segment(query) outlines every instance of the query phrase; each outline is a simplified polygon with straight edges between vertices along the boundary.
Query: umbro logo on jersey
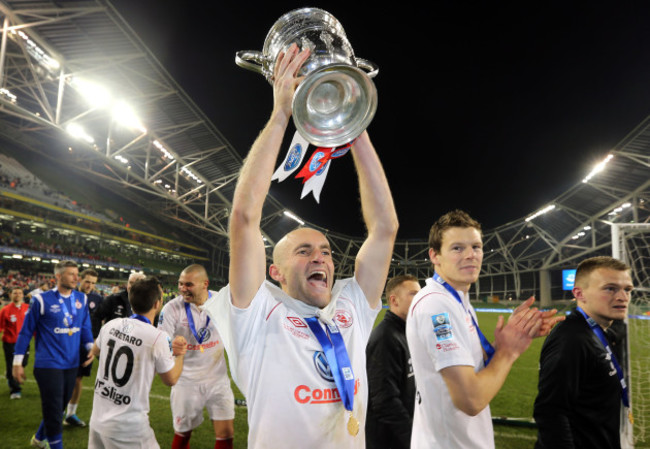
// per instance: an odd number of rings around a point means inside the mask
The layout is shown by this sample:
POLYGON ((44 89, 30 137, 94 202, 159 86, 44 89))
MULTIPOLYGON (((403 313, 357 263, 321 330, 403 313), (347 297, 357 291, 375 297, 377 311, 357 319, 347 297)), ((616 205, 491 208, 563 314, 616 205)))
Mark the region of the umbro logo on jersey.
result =
POLYGON ((292 336, 300 338, 305 340, 310 338, 310 333, 301 330, 296 328, 307 328, 307 325, 300 318, 288 316, 287 319, 291 324, 284 322, 282 324, 283 328, 289 332, 292 336))
POLYGON ((295 327, 306 328, 308 327, 300 318, 288 316, 287 318, 295 327))

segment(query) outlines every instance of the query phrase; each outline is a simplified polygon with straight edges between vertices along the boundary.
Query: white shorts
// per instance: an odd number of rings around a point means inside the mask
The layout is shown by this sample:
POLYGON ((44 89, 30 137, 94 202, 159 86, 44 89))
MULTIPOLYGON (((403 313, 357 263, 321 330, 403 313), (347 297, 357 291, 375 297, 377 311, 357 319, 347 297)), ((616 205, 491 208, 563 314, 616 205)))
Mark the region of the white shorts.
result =
POLYGON ((89 434, 88 449, 160 449, 160 447, 156 440, 153 429, 149 428, 145 435, 137 440, 125 441, 122 435, 116 438, 100 434, 91 428, 89 430, 89 434))
POLYGON ((185 433, 199 426, 203 421, 203 408, 207 409, 210 419, 214 421, 233 420, 235 416, 234 405, 234 396, 229 384, 219 383, 215 384, 183 384, 172 387, 170 399, 174 431, 180 433, 185 433))

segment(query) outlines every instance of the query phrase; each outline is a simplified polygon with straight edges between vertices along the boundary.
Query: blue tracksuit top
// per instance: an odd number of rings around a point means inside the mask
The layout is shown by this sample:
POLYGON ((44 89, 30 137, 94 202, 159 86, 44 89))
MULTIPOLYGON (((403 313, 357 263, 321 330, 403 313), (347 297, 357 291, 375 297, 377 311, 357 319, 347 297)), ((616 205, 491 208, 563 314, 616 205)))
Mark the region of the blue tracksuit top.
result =
POLYGON ((62 297, 56 288, 46 292, 35 295, 31 303, 23 325, 20 331, 15 347, 14 354, 21 355, 25 354, 32 336, 36 332, 35 355, 34 368, 42 368, 67 369, 78 367, 80 363, 79 352, 81 345, 88 346, 93 340, 86 295, 73 289, 69 298, 62 297), (68 313, 66 321, 66 309, 68 313))

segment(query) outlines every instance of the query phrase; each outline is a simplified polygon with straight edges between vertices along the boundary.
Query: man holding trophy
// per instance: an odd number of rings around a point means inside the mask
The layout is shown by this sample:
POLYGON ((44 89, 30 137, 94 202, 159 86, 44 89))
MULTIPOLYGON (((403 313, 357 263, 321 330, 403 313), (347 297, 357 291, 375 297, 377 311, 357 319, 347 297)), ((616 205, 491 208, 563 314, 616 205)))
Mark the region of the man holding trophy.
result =
POLYGON ((358 177, 362 212, 368 234, 357 255, 354 277, 334 282, 334 267, 330 245, 325 235, 315 229, 299 228, 285 235, 275 246, 268 275, 279 284, 279 288, 266 280, 266 255, 260 227, 263 207, 285 132, 292 114, 293 94, 305 77, 299 75, 302 66, 308 64, 311 51, 292 44, 284 51, 279 51, 273 70, 274 107, 269 121, 253 145, 244 163, 234 195, 229 232, 230 238, 230 260, 229 283, 219 294, 206 302, 205 307, 215 321, 224 341, 233 377, 248 401, 249 447, 268 448, 281 446, 287 448, 318 447, 365 448, 364 430, 368 392, 366 373, 365 347, 377 314, 381 308, 380 299, 388 271, 398 224, 391 193, 381 164, 367 133, 363 131, 353 144, 351 150, 358 177))

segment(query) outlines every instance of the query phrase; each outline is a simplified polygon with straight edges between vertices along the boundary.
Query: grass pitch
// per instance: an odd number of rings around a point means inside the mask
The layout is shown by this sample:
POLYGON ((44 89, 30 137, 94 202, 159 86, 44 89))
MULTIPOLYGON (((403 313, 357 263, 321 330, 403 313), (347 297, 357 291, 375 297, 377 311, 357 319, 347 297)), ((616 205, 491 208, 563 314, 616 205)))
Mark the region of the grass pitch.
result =
MULTIPOLYGON (((543 339, 537 339, 515 364, 503 388, 491 403, 492 417, 503 417, 531 419, 533 404, 537 393, 538 363, 543 339)), ((23 390, 23 400, 10 400, 7 387, 0 388, 0 449, 10 449, 28 447, 30 437, 35 431, 41 418, 39 392, 29 366, 26 371, 29 376, 23 390)), ((170 448, 173 437, 172 420, 169 402, 169 388, 165 386, 156 378, 153 385, 150 400, 150 421, 161 448, 170 448)), ((533 449, 536 439, 536 429, 502 425, 495 425, 495 440, 497 449, 533 449)), ((247 448, 247 408, 236 406, 234 447, 240 449, 247 448)), ((87 447, 88 429, 64 427, 63 438, 65 449, 81 449, 87 447)), ((78 411, 79 417, 88 423, 91 414, 93 393, 92 389, 97 363, 94 363, 93 375, 89 378, 84 379, 84 389, 78 411)), ((214 446, 214 437, 212 427, 206 415, 205 422, 193 432, 191 446, 209 448, 214 446)), ((482 331, 490 338, 493 334, 498 317, 497 313, 479 313, 479 321, 482 331)), ((636 420, 647 424, 649 417, 640 416, 635 407, 636 420)), ((636 448, 650 448, 650 441, 637 442, 636 448)), ((634 396, 635 404, 644 405, 648 399, 634 396)), ((650 340, 650 326, 644 326, 648 334, 644 340, 650 340)), ((244 398, 233 384, 236 398, 244 398)), ((644 435, 650 435, 650 429, 643 428, 644 435)), ((645 413, 645 407, 640 407, 641 413, 645 413)), ((377 320, 382 320, 383 312, 377 320)))

